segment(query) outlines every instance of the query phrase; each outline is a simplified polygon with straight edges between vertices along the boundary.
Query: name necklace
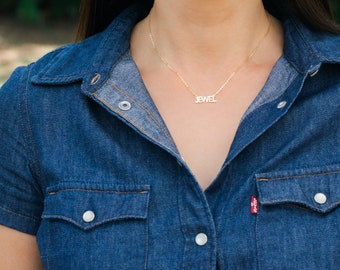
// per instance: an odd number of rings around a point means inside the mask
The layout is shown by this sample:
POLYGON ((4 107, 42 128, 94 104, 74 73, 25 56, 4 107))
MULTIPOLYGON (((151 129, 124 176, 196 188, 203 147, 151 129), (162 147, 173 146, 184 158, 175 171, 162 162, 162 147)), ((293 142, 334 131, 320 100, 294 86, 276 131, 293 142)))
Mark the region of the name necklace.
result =
POLYGON ((149 16, 148 24, 149 30, 149 36, 154 50, 161 61, 164 65, 176 75, 183 84, 188 91, 194 96, 194 101, 196 104, 211 103, 216 103, 217 101, 216 97, 228 84, 232 79, 245 65, 256 53, 261 46, 263 42, 268 35, 270 31, 271 25, 271 21, 268 15, 268 25, 267 29, 265 33, 259 41, 256 46, 251 52, 231 74, 227 78, 223 83, 213 94, 209 95, 198 95, 190 86, 179 72, 175 69, 170 64, 163 56, 160 52, 156 43, 153 35, 151 29, 151 16, 149 16))

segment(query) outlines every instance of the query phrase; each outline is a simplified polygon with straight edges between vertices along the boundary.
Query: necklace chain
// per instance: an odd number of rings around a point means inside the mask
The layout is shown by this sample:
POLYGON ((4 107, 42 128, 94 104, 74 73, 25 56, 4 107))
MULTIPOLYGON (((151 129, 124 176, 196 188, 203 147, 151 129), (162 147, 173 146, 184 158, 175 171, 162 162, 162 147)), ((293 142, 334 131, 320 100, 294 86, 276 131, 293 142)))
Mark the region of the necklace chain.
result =
POLYGON ((209 103, 217 103, 216 97, 228 84, 232 79, 245 65, 256 53, 261 46, 263 42, 268 35, 270 31, 271 25, 271 21, 269 16, 267 14, 268 21, 268 25, 267 29, 265 33, 259 41, 256 46, 251 52, 237 67, 227 78, 219 88, 211 95, 204 96, 196 94, 196 93, 190 86, 183 77, 163 56, 160 52, 153 36, 151 28, 151 15, 149 15, 148 25, 149 29, 149 36, 154 50, 161 61, 164 65, 176 75, 183 84, 188 91, 194 96, 196 104, 209 103))

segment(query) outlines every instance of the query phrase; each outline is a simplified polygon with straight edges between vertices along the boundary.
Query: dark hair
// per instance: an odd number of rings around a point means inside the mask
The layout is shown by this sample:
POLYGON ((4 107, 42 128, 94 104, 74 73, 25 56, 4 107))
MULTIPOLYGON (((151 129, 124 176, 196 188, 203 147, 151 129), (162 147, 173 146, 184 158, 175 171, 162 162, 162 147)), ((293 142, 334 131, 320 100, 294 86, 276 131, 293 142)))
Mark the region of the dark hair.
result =
MULTIPOLYGON (((340 33, 340 26, 336 24, 331 8, 330 4, 328 0, 274 0, 263 0, 266 7, 278 15, 286 13, 299 19, 312 29, 318 31, 329 33, 338 34, 340 33)), ((81 40, 100 32, 106 28, 110 23, 122 10, 135 3, 141 1, 147 1, 152 4, 153 0, 82 0, 81 2, 80 15, 76 40, 81 40)))

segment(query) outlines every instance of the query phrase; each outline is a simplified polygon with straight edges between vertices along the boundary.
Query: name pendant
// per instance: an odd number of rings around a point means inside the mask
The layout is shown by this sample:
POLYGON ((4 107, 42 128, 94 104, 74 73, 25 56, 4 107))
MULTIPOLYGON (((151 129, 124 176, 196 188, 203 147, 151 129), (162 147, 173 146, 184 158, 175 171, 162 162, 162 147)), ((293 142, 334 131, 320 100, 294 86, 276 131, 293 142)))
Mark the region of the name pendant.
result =
POLYGON ((210 95, 212 96, 195 96, 195 102, 196 104, 209 103, 216 103, 217 101, 215 97, 215 95, 210 95))

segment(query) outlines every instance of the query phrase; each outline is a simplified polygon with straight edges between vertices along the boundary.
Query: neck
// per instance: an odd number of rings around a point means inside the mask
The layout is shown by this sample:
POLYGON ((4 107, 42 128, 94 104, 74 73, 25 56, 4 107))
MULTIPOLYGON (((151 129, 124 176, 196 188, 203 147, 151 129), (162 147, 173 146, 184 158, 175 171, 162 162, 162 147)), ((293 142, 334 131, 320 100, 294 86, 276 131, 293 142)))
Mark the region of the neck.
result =
POLYGON ((198 65, 204 63, 205 67, 210 65, 215 67, 219 65, 225 66, 227 60, 232 65, 237 63, 248 55, 265 32, 268 26, 268 17, 263 6, 262 1, 258 0, 209 0, 155 0, 154 6, 150 14, 151 28, 157 44, 161 52, 166 55, 169 61, 174 62, 182 67, 186 68, 186 63, 196 63, 198 65))

